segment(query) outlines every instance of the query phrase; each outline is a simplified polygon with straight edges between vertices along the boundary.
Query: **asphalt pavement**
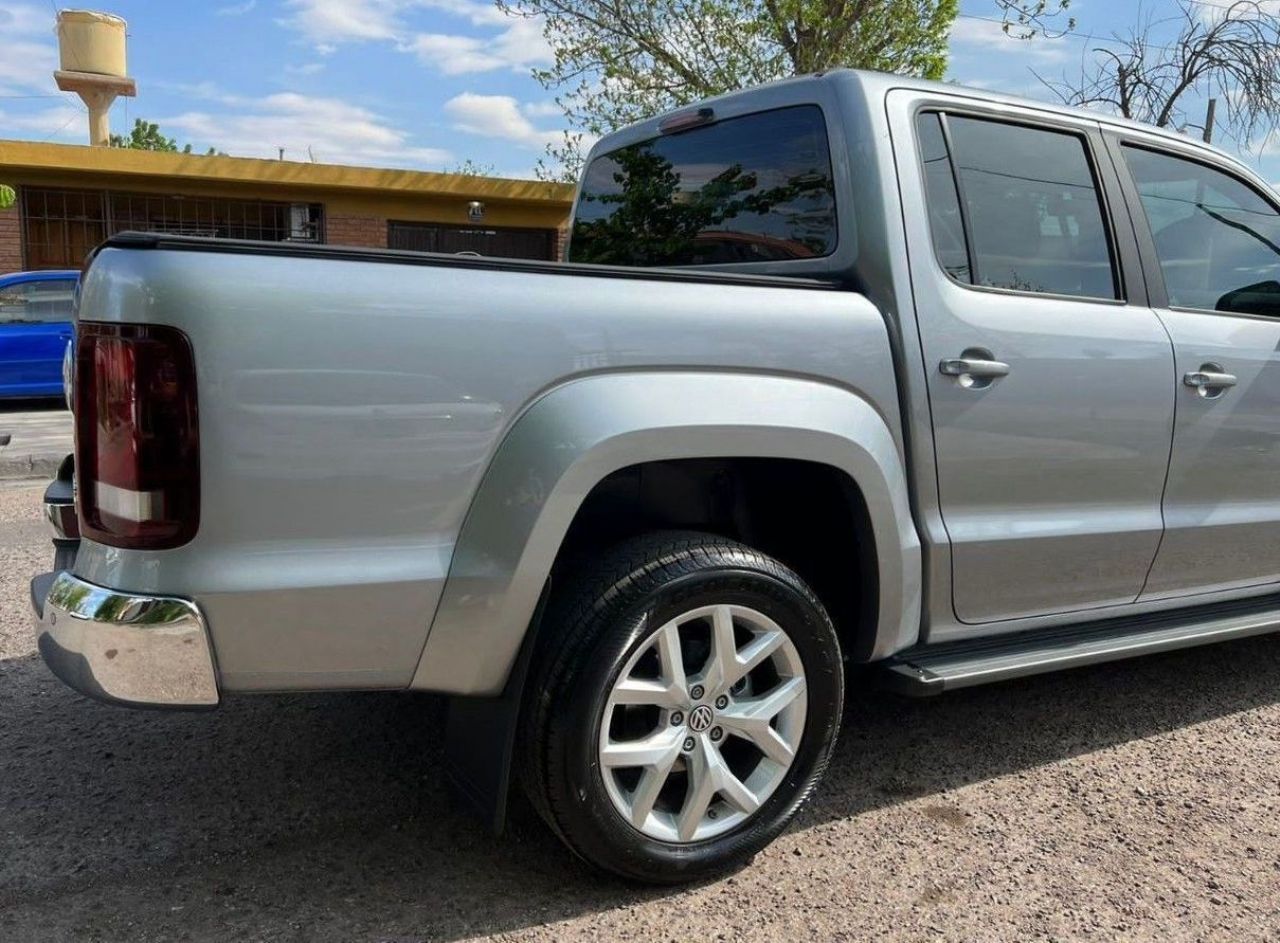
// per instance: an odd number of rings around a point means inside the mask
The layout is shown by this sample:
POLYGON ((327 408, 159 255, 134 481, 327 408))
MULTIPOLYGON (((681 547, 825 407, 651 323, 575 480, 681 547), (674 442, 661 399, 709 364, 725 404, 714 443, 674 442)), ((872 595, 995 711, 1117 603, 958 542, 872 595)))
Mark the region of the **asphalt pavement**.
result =
POLYGON ((393 694, 231 697, 214 713, 142 712, 104 706, 78 696, 53 678, 34 653, 26 581, 51 556, 37 506, 42 483, 0 485, 0 941, 109 941, 760 940, 1146 940, 1259 941, 1280 939, 1280 637, 1266 637, 915 701, 856 692, 827 781, 793 827, 746 869, 726 879, 682 890, 639 888, 597 875, 568 856, 521 800, 508 834, 495 839, 449 796, 440 770, 443 706, 436 698, 393 694))

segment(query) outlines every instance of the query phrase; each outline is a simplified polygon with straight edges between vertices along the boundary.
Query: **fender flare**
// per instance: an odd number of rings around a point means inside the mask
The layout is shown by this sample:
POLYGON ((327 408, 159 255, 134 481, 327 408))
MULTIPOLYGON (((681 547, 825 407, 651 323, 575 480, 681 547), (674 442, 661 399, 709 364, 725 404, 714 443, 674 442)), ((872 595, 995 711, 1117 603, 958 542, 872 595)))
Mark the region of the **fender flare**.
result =
POLYGON ((456 544, 448 577, 410 688, 484 697, 501 696, 527 633, 560 545, 579 507, 596 484, 617 470, 648 461, 720 457, 790 458, 826 464, 845 472, 864 493, 877 549, 880 607, 873 659, 912 645, 918 635, 922 576, 919 539, 910 513, 905 472, 897 442, 883 415, 858 394, 826 383, 793 377, 737 373, 645 372, 598 374, 574 380, 545 393, 518 417, 498 448, 473 499, 456 544))

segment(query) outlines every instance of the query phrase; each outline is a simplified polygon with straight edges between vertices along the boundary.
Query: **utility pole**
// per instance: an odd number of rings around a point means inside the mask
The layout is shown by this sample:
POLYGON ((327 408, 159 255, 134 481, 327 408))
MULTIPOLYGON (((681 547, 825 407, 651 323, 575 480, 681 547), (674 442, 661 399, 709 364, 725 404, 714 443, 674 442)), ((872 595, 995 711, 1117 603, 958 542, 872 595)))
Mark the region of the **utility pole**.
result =
POLYGON ((1207 105, 1207 110, 1205 122, 1203 130, 1203 141, 1206 143, 1211 143, 1215 119, 1217 98, 1209 98, 1207 105))

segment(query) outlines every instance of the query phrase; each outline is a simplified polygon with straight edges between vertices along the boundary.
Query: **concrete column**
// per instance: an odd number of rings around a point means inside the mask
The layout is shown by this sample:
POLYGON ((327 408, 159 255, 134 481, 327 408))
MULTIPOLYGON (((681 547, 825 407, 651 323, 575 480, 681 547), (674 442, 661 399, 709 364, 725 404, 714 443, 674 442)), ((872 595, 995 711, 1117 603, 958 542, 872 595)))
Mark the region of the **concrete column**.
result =
POLYGON ((81 98, 89 112, 89 130, 90 144, 96 146, 107 146, 109 142, 109 109, 117 96, 135 97, 136 85, 133 78, 90 73, 63 71, 55 71, 55 79, 60 90, 76 92, 81 98))

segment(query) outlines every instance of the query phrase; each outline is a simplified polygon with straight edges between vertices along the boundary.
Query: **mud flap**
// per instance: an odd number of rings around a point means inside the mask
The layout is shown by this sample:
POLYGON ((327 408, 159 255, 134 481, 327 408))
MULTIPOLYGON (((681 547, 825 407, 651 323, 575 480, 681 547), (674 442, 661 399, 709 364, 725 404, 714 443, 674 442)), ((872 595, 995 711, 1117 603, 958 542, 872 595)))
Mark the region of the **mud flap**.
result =
POLYGON ((454 697, 448 700, 445 729, 445 772, 454 789, 477 814, 488 823, 495 835, 500 835, 505 827, 514 751, 525 684, 533 654, 536 648, 550 586, 548 580, 502 694, 496 697, 454 697))

